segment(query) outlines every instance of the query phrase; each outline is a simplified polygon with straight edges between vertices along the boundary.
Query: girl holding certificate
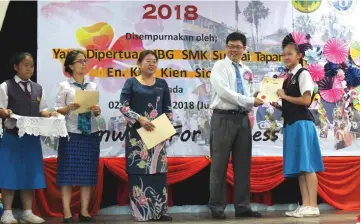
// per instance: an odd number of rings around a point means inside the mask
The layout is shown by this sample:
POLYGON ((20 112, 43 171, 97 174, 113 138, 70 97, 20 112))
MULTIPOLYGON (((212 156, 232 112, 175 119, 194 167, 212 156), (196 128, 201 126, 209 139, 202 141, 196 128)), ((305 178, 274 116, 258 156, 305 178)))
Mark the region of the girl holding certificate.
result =
POLYGON ((286 212, 286 216, 303 217, 319 216, 320 214, 317 204, 317 190, 318 182, 316 173, 324 170, 318 137, 311 112, 307 109, 310 105, 314 86, 310 73, 299 64, 302 54, 295 43, 288 43, 283 47, 284 58, 284 62, 289 70, 288 78, 284 81, 283 88, 277 91, 277 95, 282 99, 282 108, 276 102, 272 105, 279 108, 283 111, 284 125, 283 155, 284 157, 284 177, 298 177, 302 198, 302 205, 293 212, 286 212))
POLYGON ((65 71, 72 76, 69 80, 60 83, 58 89, 56 102, 58 111, 66 116, 66 122, 69 138, 61 138, 59 143, 58 156, 57 183, 61 188, 64 216, 64 223, 69 223, 73 222, 70 205, 73 186, 80 186, 81 208, 79 216, 79 221, 84 222, 92 222, 93 220, 88 211, 88 207, 90 199, 92 187, 97 184, 99 156, 100 152, 100 139, 98 135, 98 129, 95 117, 100 115, 100 109, 97 104, 89 108, 90 112, 75 114, 71 112, 80 107, 80 104, 74 103, 75 91, 78 89, 89 91, 97 91, 96 83, 89 81, 85 76, 87 73, 87 60, 83 52, 76 50, 68 52, 64 63, 65 71))
POLYGON ((0 117, 5 120, 4 124, 5 130, 0 147, 0 185, 4 207, 4 212, 1 218, 0 223, 9 224, 18 222, 14 217, 12 211, 12 206, 15 190, 20 190, 22 203, 24 211, 20 219, 20 223, 44 223, 45 221, 32 213, 32 206, 33 190, 45 188, 44 172, 42 150, 40 136, 29 135, 27 134, 19 138, 17 125, 15 120, 10 117, 13 113, 20 116, 41 117, 57 116, 57 112, 47 112, 46 107, 45 98, 43 88, 38 84, 29 80, 34 72, 34 61, 32 55, 28 53, 20 53, 15 56, 11 65, 14 74, 14 78, 6 81, 0 85, 0 117))
POLYGON ((144 127, 147 131, 151 131, 155 128, 151 121, 164 113, 172 120, 171 101, 169 89, 166 81, 155 77, 155 73, 157 69, 158 58, 153 51, 147 50, 141 53, 138 59, 138 64, 140 71, 140 75, 135 78, 129 78, 123 86, 120 98, 120 109, 128 121, 127 125, 126 146, 126 161, 130 194, 130 203, 133 216, 136 221, 172 221, 171 217, 167 215, 167 183, 166 179, 167 165, 167 157, 164 142, 150 149, 147 148, 137 132, 140 127, 144 127))

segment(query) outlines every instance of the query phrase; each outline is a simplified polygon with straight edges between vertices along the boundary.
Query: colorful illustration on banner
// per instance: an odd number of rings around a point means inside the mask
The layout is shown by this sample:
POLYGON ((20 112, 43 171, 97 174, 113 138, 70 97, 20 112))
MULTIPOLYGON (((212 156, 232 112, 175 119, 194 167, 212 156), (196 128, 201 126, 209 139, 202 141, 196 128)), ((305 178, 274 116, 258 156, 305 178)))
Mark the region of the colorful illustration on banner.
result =
POLYGON ((265 105, 258 107, 256 114, 256 121, 259 129, 262 130, 269 130, 273 128, 279 128, 283 125, 281 121, 282 114, 280 110, 276 109, 275 109, 269 104, 265 104, 265 105), (276 127, 274 127, 275 125, 276 123, 276 127))
POLYGON ((360 68, 358 68, 350 66, 350 67, 347 68, 345 74, 345 79, 347 83, 348 86, 352 87, 356 87, 360 85, 360 68))
POLYGON ((321 102, 321 98, 319 94, 317 93, 316 93, 313 98, 310 106, 309 109, 313 109, 318 110, 320 106, 321 102))
POLYGON ((317 83, 319 88, 320 94, 322 98, 323 99, 328 102, 334 103, 338 101, 342 98, 344 93, 344 89, 342 85, 342 82, 340 81, 335 77, 329 77, 325 76, 323 79, 318 82, 317 83))
MULTIPOLYGON (((337 75, 337 74, 339 70, 339 65, 331 62, 327 62, 324 66, 325 75, 328 77, 332 77, 336 75, 337 75)), ((340 80, 341 81, 344 79, 340 80)))
POLYGON ((349 50, 350 56, 352 60, 355 65, 360 66, 360 42, 356 40, 355 40, 351 42, 350 48, 349 50))
POLYGON ((351 90, 351 97, 350 95, 352 103, 354 106, 360 103, 360 98, 359 100, 360 94, 360 86, 357 86, 357 87, 351 90))
POLYGON ((258 107, 256 114, 256 120, 259 130, 260 130, 258 134, 257 135, 257 131, 253 136, 253 140, 258 142, 261 138, 264 141, 277 141, 279 138, 278 134, 282 134, 283 119, 281 116, 281 112, 269 104, 268 103, 260 107, 258 107))
POLYGON ((339 81, 343 81, 345 78, 345 73, 342 69, 338 69, 336 76, 336 77, 339 81))
POLYGON ((337 38, 333 38, 329 40, 328 40, 324 47, 324 54, 327 60, 331 62, 336 64, 340 64, 346 61, 348 56, 348 45, 346 41, 342 39, 337 38))
POLYGON ((321 100, 318 108, 318 110, 317 108, 319 124, 317 124, 320 131, 320 138, 324 138, 325 140, 328 136, 328 133, 331 126, 330 123, 329 119, 327 117, 327 112, 321 100))
POLYGON ((319 64, 310 64, 307 69, 308 69, 309 73, 310 73, 312 78, 314 82, 318 82, 318 81, 322 80, 325 74, 325 71, 323 66, 319 64))
MULTIPOLYGON (((137 57, 133 57, 130 55, 124 59, 114 58, 106 58, 100 59, 96 58, 95 51, 110 51, 114 52, 129 51, 140 51, 144 50, 143 44, 141 40, 127 40, 125 35, 121 36, 114 42, 113 46, 109 47, 114 39, 114 32, 112 27, 107 23, 103 22, 99 22, 92 25, 79 28, 76 32, 76 39, 85 52, 88 59, 88 69, 91 80, 100 76, 99 83, 104 90, 110 92, 118 92, 123 85, 126 79, 124 78, 113 76, 110 74, 93 74, 101 71, 102 73, 108 69, 119 70, 123 70, 135 65, 137 57)), ((64 71, 65 76, 69 77, 71 76, 64 71)), ((64 59, 60 59, 61 63, 64 64, 64 59)))
POLYGON ((335 145, 335 149, 338 150, 351 146, 354 139, 354 136, 350 134, 350 129, 349 125, 347 121, 348 120, 346 115, 344 111, 345 105, 345 101, 339 101, 341 102, 337 103, 337 108, 334 109, 334 125, 335 141, 336 139, 335 145))
POLYGON ((356 7, 357 3, 358 0, 328 0, 330 5, 331 5, 334 10, 340 13, 349 14, 353 12, 356 7))
POLYGON ((353 136, 355 139, 359 139, 360 137, 360 112, 354 109, 353 111, 353 115, 351 121, 350 119, 351 125, 350 132, 353 136))
POLYGON ((315 11, 319 8, 321 4, 321 0, 292 0, 292 4, 295 9, 303 13, 310 13, 315 11))
MULTIPOLYGON (((40 30, 39 52, 45 58, 43 64, 60 68, 59 59, 55 57, 54 49, 66 48, 66 42, 71 47, 79 48, 91 55, 96 48, 99 53, 121 50, 123 54, 133 54, 133 57, 129 59, 110 56, 105 59, 90 58, 88 67, 93 73, 89 76, 96 82, 103 93, 104 115, 107 121, 107 128, 102 137, 102 153, 104 157, 111 150, 114 155, 124 156, 124 130, 126 120, 113 112, 119 112, 115 106, 124 83, 130 74, 126 72, 125 77, 108 77, 106 71, 101 78, 98 71, 113 67, 120 70, 134 70, 138 53, 144 49, 157 49, 174 54, 175 58, 160 58, 159 68, 170 68, 175 71, 186 71, 188 78, 165 78, 170 89, 171 98, 175 116, 174 125, 184 126, 176 129, 179 136, 174 138, 170 144, 172 148, 170 156, 209 155, 209 143, 210 119, 212 112, 209 108, 212 92, 209 76, 215 62, 225 56, 225 42, 228 34, 237 30, 237 24, 240 31, 245 32, 251 59, 243 62, 251 69, 253 73, 244 72, 242 76, 244 80, 254 82, 256 91, 264 77, 285 78, 289 76, 287 69, 283 67, 282 57, 276 61, 263 61, 256 55, 266 53, 278 56, 282 54, 281 43, 284 37, 290 34, 292 41, 297 43, 303 51, 303 65, 311 74, 314 82, 318 83, 314 91, 315 96, 309 109, 315 118, 317 131, 321 137, 321 147, 324 155, 343 155, 334 149, 336 134, 333 119, 333 110, 342 99, 345 92, 352 90, 350 94, 354 97, 357 87, 357 74, 352 70, 347 71, 349 65, 347 57, 353 61, 353 68, 360 65, 354 62, 359 60, 359 42, 354 43, 358 27, 352 27, 352 20, 344 19, 345 15, 333 10, 328 0, 320 6, 322 1, 279 1, 280 5, 276 7, 262 1, 238 1, 240 9, 237 22, 232 12, 232 17, 214 17, 214 12, 205 10, 203 4, 193 3, 198 9, 199 18, 187 21, 182 11, 189 3, 169 3, 171 10, 169 19, 160 19, 160 14, 168 14, 162 9, 159 15, 159 6, 164 3, 151 3, 157 9, 153 14, 156 19, 143 19, 145 2, 129 2, 125 5, 118 2, 96 3, 92 2, 86 5, 105 7, 111 12, 103 20, 101 9, 94 19, 83 13, 94 13, 95 7, 90 9, 78 9, 74 1, 52 5, 41 11, 49 3, 39 3, 39 26, 53 31, 53 42, 48 42, 44 38, 48 32, 40 30), (343 63, 334 63, 326 59, 323 51, 325 43, 333 38, 338 38, 347 42, 347 49, 341 52, 343 59, 347 55, 343 63), (182 141, 181 137, 184 132, 192 129, 201 131, 194 140, 182 141), (69 33, 62 29, 55 30, 51 25, 67 21, 69 33), (275 24, 273 31, 267 31, 267 21, 279 21, 279 15, 284 15, 279 23, 275 24), (205 51, 214 52, 219 58, 212 60, 200 56, 205 51), (197 37, 212 35, 217 41, 196 41, 197 37), (189 77, 199 69, 209 77, 189 77), (206 106, 201 109, 186 107, 190 102, 206 106), (183 39, 171 40, 168 36, 179 36, 193 37, 188 40, 183 39), (181 4, 180 16, 175 12, 174 4, 181 4), (53 51, 53 59, 49 60, 43 52, 53 51), (143 35, 142 39, 136 40, 128 34, 143 35), (184 51, 192 51, 193 55, 186 53, 189 59, 182 58, 184 51), (123 17, 116 17, 116 7, 123 17), (248 28, 242 29, 241 21, 245 22, 248 28), (284 22, 290 22, 295 26, 284 26, 284 22), (253 11, 255 3, 262 6, 253 11), (75 8, 80 11, 70 14, 75 8), (262 11, 266 14, 257 14, 262 11)), ((265 105, 254 110, 254 114, 249 114, 251 125, 255 124, 252 134, 256 155, 266 152, 276 155, 282 155, 283 123, 280 110, 265 105), (279 137, 272 143, 273 136, 279 137)), ((352 134, 359 127, 355 113, 345 112, 353 115, 345 119, 346 129, 352 134)), ((49 68, 40 65, 40 81, 52 83, 46 91, 53 94, 54 82, 46 72, 49 68)), ((351 109, 357 111, 360 105, 357 99, 350 98, 351 109)), ((234 7, 234 1, 230 5, 226 1, 220 5, 226 9, 234 7)), ((358 143, 354 141, 350 148, 354 154, 358 143)), ((56 76, 56 81, 65 80, 64 75, 56 76)), ((42 141, 52 145, 50 141, 42 139, 42 141)), ((333 54, 337 58, 341 54, 333 54)), ((326 50, 326 55, 331 53, 326 50)), ((352 11, 347 9, 347 13, 352 11)))
POLYGON ((296 43, 298 45, 306 43, 307 39, 306 40, 306 35, 302 34, 304 33, 296 32, 292 32, 285 37, 282 42, 282 47, 284 48, 287 44, 292 43, 296 43))
POLYGON ((308 65, 312 64, 316 64, 320 61, 322 57, 322 53, 323 53, 320 47, 318 47, 314 49, 310 49, 306 50, 305 54, 304 59, 307 63, 308 65))

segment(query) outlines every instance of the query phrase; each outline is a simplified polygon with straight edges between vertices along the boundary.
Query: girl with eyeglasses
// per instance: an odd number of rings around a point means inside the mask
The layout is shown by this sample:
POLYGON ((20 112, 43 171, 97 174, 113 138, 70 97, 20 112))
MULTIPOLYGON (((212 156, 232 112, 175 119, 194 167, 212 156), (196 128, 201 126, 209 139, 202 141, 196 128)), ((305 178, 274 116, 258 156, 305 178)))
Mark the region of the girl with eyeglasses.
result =
POLYGON ((96 117, 100 115, 101 111, 98 105, 94 105, 89 108, 90 112, 75 114, 71 112, 81 107, 79 104, 74 102, 75 93, 76 89, 88 91, 98 91, 96 83, 92 82, 86 77, 87 71, 87 61, 83 52, 78 50, 72 50, 67 55, 64 64, 65 71, 71 75, 70 79, 59 84, 56 101, 58 112, 66 116, 66 122, 69 138, 60 138, 58 153, 58 165, 56 182, 61 188, 64 217, 62 222, 69 223, 73 222, 73 217, 70 206, 73 186, 80 186, 81 208, 79 215, 79 221, 84 222, 93 222, 94 220, 90 215, 88 209, 92 187, 97 184, 99 156, 100 152, 100 139, 98 135, 98 129, 96 121, 96 117))

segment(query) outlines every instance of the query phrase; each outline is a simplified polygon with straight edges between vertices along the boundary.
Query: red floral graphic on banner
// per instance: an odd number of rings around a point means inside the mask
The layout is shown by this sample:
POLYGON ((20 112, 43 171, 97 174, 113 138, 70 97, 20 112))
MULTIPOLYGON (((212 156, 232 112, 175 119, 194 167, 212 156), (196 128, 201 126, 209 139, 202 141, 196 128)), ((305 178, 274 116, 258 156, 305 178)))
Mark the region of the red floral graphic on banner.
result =
MULTIPOLYGON (((114 36, 114 32, 112 27, 108 24, 104 22, 100 22, 90 26, 79 28, 76 32, 76 38, 81 47, 85 48, 85 51, 91 50, 104 51, 120 52, 121 51, 131 52, 144 50, 144 48, 141 40, 127 40, 125 35, 119 37, 114 43, 110 48, 110 46, 113 40, 114 36)), ((136 64, 136 59, 131 59, 105 58, 100 60, 93 58, 88 58, 88 70, 97 68, 98 69, 105 69, 109 68, 120 69, 125 69, 136 64)), ((101 78, 99 82, 102 87, 107 91, 111 92, 115 92, 119 90, 125 82, 124 78, 110 78, 101 78)), ((70 75, 63 70, 65 76, 70 77, 70 75)), ((64 64, 64 59, 60 61, 64 64)))

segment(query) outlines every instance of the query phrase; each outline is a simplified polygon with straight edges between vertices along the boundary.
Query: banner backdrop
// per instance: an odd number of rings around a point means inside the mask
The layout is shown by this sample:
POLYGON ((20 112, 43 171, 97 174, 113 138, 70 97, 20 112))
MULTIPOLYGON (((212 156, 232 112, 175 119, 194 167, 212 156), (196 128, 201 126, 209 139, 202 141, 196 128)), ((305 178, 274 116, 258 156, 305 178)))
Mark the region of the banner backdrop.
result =
MULTIPOLYGON (((136 62, 139 52, 145 49, 155 49, 160 59, 156 75, 168 82, 171 94, 177 135, 173 137, 168 147, 168 156, 198 156, 209 155, 209 135, 211 111, 209 107, 212 91, 209 80, 210 72, 215 61, 224 58, 225 39, 229 33, 238 30, 246 34, 248 41, 248 52, 243 58, 254 74, 248 74, 247 80, 254 83, 258 89, 263 77, 279 77, 283 72, 281 42, 286 35, 295 31, 311 35, 307 38, 319 52, 316 66, 323 68, 327 61, 321 52, 326 42, 332 38, 339 38, 347 42, 347 53, 351 42, 360 39, 360 26, 356 26, 357 16, 360 6, 355 0, 333 1, 294 1, 117 1, 76 1, 60 2, 38 1, 38 81, 44 87, 48 104, 55 105, 57 85, 69 77, 62 67, 67 50, 74 48, 84 50, 89 61, 89 77, 98 84, 100 92, 100 104, 104 118, 107 122, 107 130, 102 132, 101 156, 124 156, 125 119, 119 112, 119 100, 122 87, 126 79, 137 75, 136 62)), ((358 102, 353 104, 346 115, 345 108, 348 101, 342 89, 331 99, 327 90, 321 90, 312 107, 312 112, 315 117, 323 156, 352 156, 359 155, 360 116, 358 102)), ((283 136, 281 113, 269 105, 265 105, 254 110, 250 117, 253 129, 253 156, 281 156, 283 136)), ((56 156, 55 145, 53 139, 43 139, 45 157, 56 156)), ((346 94, 351 89, 345 88, 346 94)))

